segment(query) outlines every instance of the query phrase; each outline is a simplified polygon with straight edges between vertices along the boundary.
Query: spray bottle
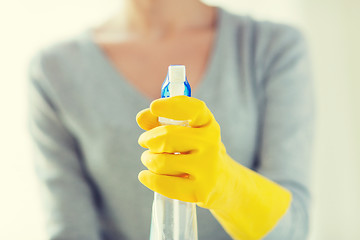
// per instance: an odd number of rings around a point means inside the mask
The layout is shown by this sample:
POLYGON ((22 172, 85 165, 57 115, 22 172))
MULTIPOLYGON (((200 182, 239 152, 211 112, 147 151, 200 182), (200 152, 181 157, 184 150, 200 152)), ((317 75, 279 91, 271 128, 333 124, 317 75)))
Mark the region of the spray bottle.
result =
MULTIPOLYGON (((152 210, 152 218, 150 240, 198 240, 197 231, 196 204, 190 203, 168 198, 155 192, 152 210)), ((168 74, 162 86, 161 93, 161 98, 171 97, 181 95, 191 96, 191 89, 186 77, 185 66, 181 65, 171 65, 168 69, 168 74)), ((159 117, 159 122, 163 125, 179 125, 189 127, 188 121, 180 121, 159 117)))

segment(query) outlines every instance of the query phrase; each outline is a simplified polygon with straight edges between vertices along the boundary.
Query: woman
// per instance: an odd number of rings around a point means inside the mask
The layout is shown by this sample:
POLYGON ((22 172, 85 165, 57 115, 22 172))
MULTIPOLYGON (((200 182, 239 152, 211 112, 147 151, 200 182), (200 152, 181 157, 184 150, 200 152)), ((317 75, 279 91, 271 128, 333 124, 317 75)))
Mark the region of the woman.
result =
POLYGON ((199 239, 305 239, 308 232, 309 184, 309 170, 312 118, 311 83, 307 68, 306 49, 300 33, 291 27, 267 22, 259 22, 247 17, 236 16, 222 9, 208 6, 196 0, 127 0, 119 13, 104 24, 77 37, 46 49, 35 58, 31 67, 31 131, 38 150, 35 162, 47 214, 47 227, 49 239, 147 239, 149 234, 153 193, 138 182, 137 175, 143 168, 139 160, 143 150, 136 143, 141 132, 134 119, 139 110, 149 107, 151 101, 158 97, 169 64, 182 64, 187 66, 187 74, 195 98, 173 98, 153 102, 151 108, 138 114, 138 124, 147 131, 139 138, 139 143, 150 150, 142 154, 142 161, 149 170, 140 173, 139 179, 146 186, 167 196, 199 203, 198 216, 199 239), (175 117, 169 108, 180 107, 185 103, 191 108, 193 126, 202 131, 193 147, 207 153, 199 161, 193 157, 198 169, 180 169, 185 165, 169 166, 168 158, 164 158, 165 173, 149 162, 167 152, 162 148, 155 158, 154 149, 166 145, 174 152, 175 146, 166 140, 177 134, 172 130, 164 131, 162 140, 156 137, 157 126, 155 119, 159 116, 175 117), (181 182, 173 188, 182 190, 176 193, 163 184, 175 180, 181 182), (196 171, 187 179, 179 178, 178 173, 196 171), (198 178, 201 183, 186 185, 184 181, 198 178), (167 180, 156 180, 166 174, 167 180), (187 185, 193 191, 187 192, 187 185))

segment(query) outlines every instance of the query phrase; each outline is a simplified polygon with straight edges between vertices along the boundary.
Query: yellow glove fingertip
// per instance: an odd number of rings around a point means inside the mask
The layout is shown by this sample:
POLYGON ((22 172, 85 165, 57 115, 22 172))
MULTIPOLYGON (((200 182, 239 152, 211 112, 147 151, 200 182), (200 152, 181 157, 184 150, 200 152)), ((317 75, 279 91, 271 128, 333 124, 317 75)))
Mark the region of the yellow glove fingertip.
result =
POLYGON ((136 115, 136 119, 138 126, 144 130, 149 130, 156 127, 160 125, 158 121, 158 120, 157 116, 153 115, 150 110, 149 108, 148 108, 141 111, 136 115))
POLYGON ((165 108, 171 108, 177 105, 181 106, 190 104, 189 103, 189 99, 191 99, 192 98, 184 95, 178 95, 180 96, 176 96, 168 98, 160 98, 155 100, 150 104, 150 108, 152 113, 157 113, 155 112, 161 111, 165 108))
POLYGON ((151 113, 157 116, 174 119, 175 120, 189 120, 190 116, 188 111, 191 107, 191 103, 193 99, 193 98, 186 96, 180 95, 182 96, 176 96, 168 98, 163 98, 155 100, 151 103, 150 108, 151 113))
POLYGON ((144 185, 149 188, 150 188, 149 186, 151 175, 150 176, 150 171, 148 170, 145 170, 141 171, 138 175, 138 180, 144 185))
POLYGON ((145 136, 146 131, 145 133, 141 134, 139 138, 138 139, 138 143, 141 147, 145 148, 149 148, 145 145, 144 141, 145 143, 146 134, 145 136))

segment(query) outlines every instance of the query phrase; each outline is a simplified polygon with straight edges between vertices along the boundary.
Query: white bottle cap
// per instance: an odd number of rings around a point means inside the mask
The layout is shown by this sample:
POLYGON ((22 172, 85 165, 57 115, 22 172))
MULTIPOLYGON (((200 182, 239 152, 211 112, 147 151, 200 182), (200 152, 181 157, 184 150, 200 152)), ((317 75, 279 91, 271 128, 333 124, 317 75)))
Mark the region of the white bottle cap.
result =
POLYGON ((172 65, 168 67, 169 86, 169 89, 170 97, 182 95, 184 95, 185 89, 185 84, 184 84, 186 79, 185 66, 183 65, 172 65))
POLYGON ((172 65, 168 67, 169 81, 171 83, 184 83, 185 81, 186 74, 185 67, 184 65, 172 65))

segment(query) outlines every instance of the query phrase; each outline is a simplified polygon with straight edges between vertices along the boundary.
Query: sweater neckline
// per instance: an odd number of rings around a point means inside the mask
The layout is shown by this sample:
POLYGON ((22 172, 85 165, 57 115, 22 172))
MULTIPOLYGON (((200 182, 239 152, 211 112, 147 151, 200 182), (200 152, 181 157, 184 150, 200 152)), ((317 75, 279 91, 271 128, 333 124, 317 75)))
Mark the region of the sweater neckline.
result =
MULTIPOLYGON (((89 28, 84 33, 84 38, 87 48, 91 55, 88 60, 96 60, 97 69, 101 72, 106 72, 108 76, 117 81, 122 85, 122 87, 138 100, 148 105, 154 100, 151 99, 133 85, 125 77, 115 66, 112 62, 106 55, 98 44, 94 41, 93 36, 93 29, 89 28)), ((192 96, 196 98, 202 99, 206 94, 208 89, 211 88, 211 84, 216 80, 216 73, 219 69, 221 59, 219 59, 221 50, 221 47, 224 43, 224 33, 226 26, 225 17, 225 10, 219 7, 216 7, 217 11, 217 20, 214 41, 209 57, 206 64, 205 70, 198 85, 196 89, 192 89, 192 96)))

